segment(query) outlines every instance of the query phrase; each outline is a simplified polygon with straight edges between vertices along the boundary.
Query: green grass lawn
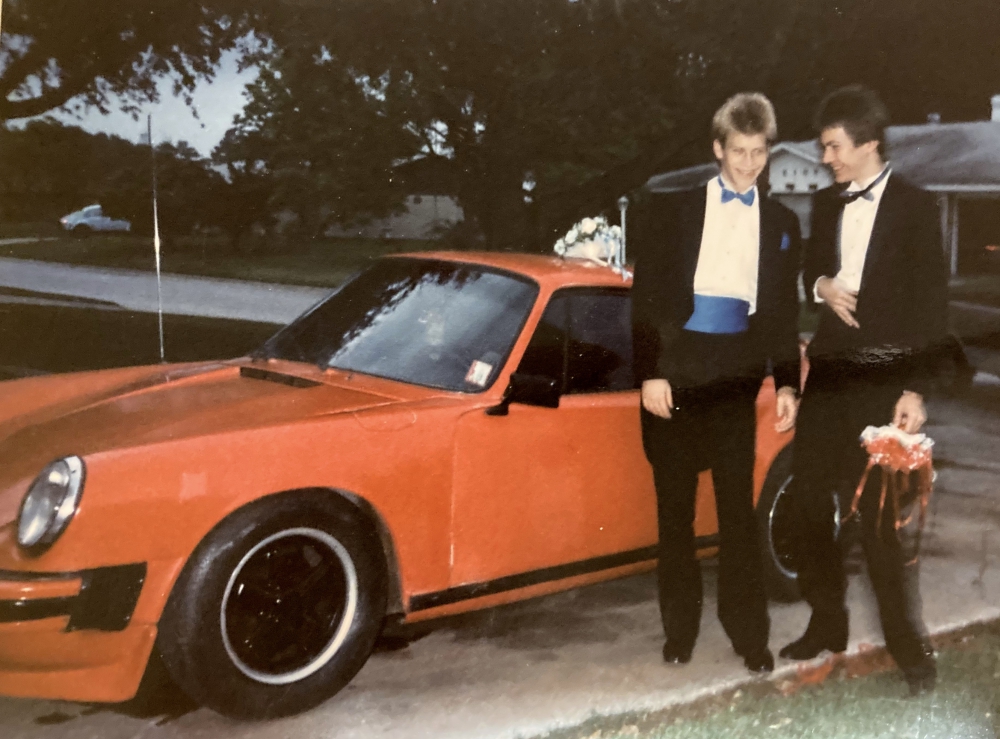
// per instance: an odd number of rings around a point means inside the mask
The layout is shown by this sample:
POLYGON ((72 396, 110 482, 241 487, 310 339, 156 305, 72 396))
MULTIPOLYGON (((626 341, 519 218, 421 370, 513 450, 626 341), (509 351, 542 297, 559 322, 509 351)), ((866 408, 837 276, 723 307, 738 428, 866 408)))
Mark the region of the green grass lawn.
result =
MULTIPOLYGON (((37 373, 79 371, 137 365, 156 364, 159 360, 157 315, 150 313, 136 313, 119 309, 77 307, 0 304, 0 381, 37 373)), ((279 329, 273 325, 221 319, 166 315, 164 321, 166 359, 170 362, 196 361, 237 357, 249 353, 279 329)))
POLYGON ((812 737, 855 739, 900 737, 953 739, 969 737, 996 737, 1000 728, 1000 625, 993 624, 939 652, 939 681, 937 691, 911 699, 904 681, 896 671, 852 678, 835 676, 819 686, 804 688, 789 697, 782 696, 771 683, 761 683, 753 690, 742 690, 698 705, 622 719, 595 719, 578 729, 551 734, 550 739, 710 739, 725 738, 754 739, 760 737, 779 739, 812 737))
MULTIPOLYGON (((260 246, 251 253, 234 252, 222 238, 204 237, 178 238, 162 247, 161 254, 163 272, 172 273, 326 287, 338 286, 346 277, 373 259, 388 254, 441 248, 438 243, 427 241, 342 239, 301 240, 260 246)), ((127 235, 96 235, 85 238, 77 238, 61 235, 53 240, 0 246, 0 256, 93 266, 145 270, 155 270, 155 262, 151 238, 127 235)))

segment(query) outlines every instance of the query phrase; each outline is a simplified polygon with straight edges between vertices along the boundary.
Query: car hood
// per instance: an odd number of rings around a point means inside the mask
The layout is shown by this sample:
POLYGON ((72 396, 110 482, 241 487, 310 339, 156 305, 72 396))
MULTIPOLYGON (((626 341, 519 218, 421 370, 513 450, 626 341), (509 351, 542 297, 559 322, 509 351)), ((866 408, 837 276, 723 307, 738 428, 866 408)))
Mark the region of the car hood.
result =
POLYGON ((218 364, 187 366, 138 374, 109 373, 108 384, 90 382, 78 393, 67 392, 65 383, 74 381, 69 377, 54 376, 32 381, 31 392, 58 399, 0 422, 0 485, 37 474, 43 465, 60 456, 75 454, 80 456, 118 449, 256 428, 279 426, 323 416, 353 412, 400 402, 400 397, 347 387, 348 379, 332 377, 319 382, 296 373, 252 365, 218 364))

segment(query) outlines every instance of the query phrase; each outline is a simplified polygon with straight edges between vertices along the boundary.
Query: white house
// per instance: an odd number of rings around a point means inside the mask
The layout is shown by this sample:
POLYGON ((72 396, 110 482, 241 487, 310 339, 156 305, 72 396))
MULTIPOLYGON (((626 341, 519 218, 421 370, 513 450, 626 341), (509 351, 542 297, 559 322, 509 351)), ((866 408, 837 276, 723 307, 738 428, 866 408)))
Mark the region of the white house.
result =
POLYGON ((453 197, 445 195, 418 195, 407 196, 402 212, 355 226, 331 227, 325 234, 332 237, 358 237, 362 238, 430 240, 439 238, 450 228, 464 219, 463 210, 453 197))

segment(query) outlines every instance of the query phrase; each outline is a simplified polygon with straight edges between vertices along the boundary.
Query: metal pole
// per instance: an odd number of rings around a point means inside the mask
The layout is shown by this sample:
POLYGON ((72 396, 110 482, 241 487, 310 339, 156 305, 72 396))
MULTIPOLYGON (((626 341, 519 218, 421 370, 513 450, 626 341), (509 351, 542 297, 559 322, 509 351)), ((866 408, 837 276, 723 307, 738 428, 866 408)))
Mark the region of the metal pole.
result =
POLYGON ((627 244, 626 237, 626 214, 629 203, 628 197, 624 195, 618 199, 618 205, 620 213, 620 225, 622 233, 622 244, 620 252, 620 265, 623 271, 623 276, 627 265, 626 254, 626 248, 627 244))
POLYGON ((954 277, 957 273, 959 257, 958 249, 959 245, 959 226, 960 202, 958 196, 953 196, 952 207, 950 242, 950 275, 954 277))
POLYGON ((151 113, 147 118, 147 133, 151 153, 153 193, 154 247, 157 288, 159 345, 160 362, 165 362, 163 315, 161 273, 161 244, 158 223, 157 175, 156 170, 155 149, 152 138, 151 113))

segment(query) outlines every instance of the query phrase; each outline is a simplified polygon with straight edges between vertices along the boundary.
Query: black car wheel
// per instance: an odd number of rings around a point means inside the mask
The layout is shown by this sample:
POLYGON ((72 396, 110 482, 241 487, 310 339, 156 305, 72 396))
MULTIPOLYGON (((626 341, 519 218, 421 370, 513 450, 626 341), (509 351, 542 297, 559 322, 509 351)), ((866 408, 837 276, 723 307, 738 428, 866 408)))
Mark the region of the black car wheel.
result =
POLYGON ((757 506, 758 525, 765 583, 771 599, 784 602, 796 601, 801 597, 798 588, 798 575, 794 560, 794 516, 790 500, 789 491, 792 480, 792 448, 790 444, 778 454, 767 474, 757 506))
POLYGON ((320 703, 348 684, 370 655, 386 612, 386 565, 375 529, 348 501, 317 491, 280 495, 258 501, 225 518, 199 545, 176 583, 161 619, 157 646, 170 675, 192 699, 234 719, 265 719, 300 712, 320 703))

